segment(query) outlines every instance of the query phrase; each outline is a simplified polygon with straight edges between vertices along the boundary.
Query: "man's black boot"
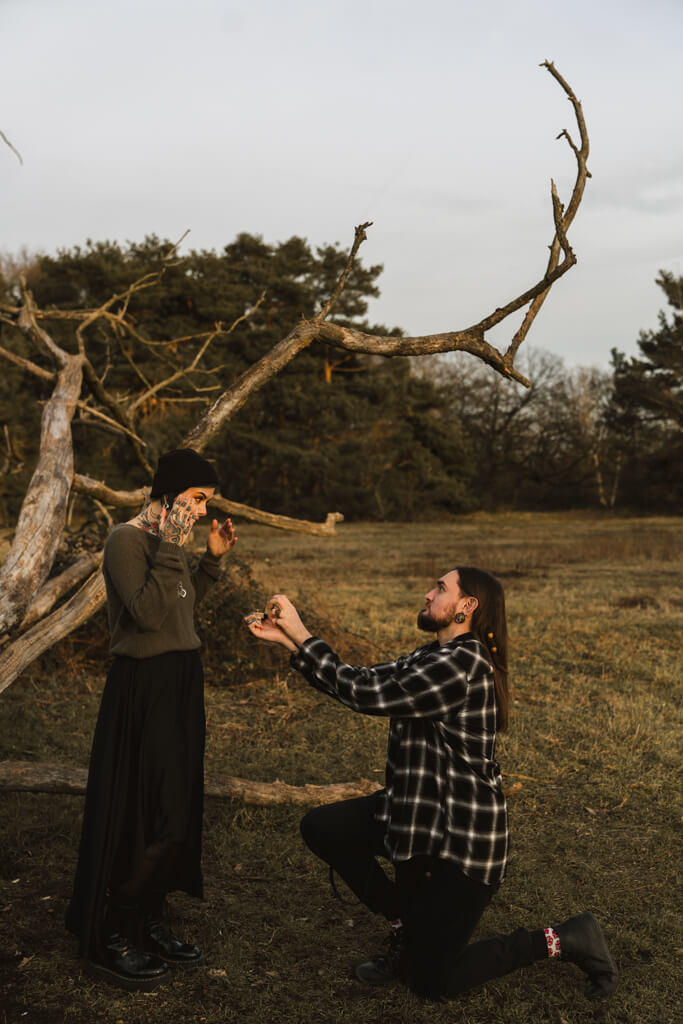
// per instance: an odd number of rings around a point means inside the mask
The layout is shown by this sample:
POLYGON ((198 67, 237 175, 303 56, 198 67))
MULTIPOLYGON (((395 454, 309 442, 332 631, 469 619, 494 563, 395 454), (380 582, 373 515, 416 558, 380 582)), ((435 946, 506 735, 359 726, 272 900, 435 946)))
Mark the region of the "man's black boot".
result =
POLYGON ((354 972, 357 979, 374 986, 386 986, 396 982, 399 978, 401 959, 405 946, 403 931, 401 927, 392 932, 387 940, 389 947, 387 953, 380 955, 373 959, 357 965, 354 972))
POLYGON ((585 912, 570 918, 554 928, 560 940, 560 958, 578 965, 588 976, 589 984, 584 991, 588 999, 596 999, 610 994, 616 986, 618 977, 618 970, 615 962, 610 953, 600 927, 592 913, 585 912))
POLYGON ((138 950, 127 938, 119 933, 115 932, 105 937, 98 956, 85 961, 84 968, 87 974, 130 991, 151 991, 170 978, 170 969, 165 961, 155 956, 151 956, 138 950))
POLYGON ((198 967, 206 963, 203 953, 196 946, 179 940, 157 916, 150 916, 143 922, 141 944, 144 951, 161 958, 173 969, 198 967))

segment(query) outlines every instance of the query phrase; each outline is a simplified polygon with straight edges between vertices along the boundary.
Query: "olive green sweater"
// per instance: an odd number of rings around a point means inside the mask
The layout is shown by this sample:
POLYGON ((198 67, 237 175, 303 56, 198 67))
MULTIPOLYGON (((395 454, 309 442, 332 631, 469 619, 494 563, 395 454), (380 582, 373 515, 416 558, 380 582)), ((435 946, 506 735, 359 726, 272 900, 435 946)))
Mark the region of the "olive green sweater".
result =
POLYGON ((128 523, 114 527, 104 547, 103 570, 107 593, 111 654, 144 658, 170 651, 198 649, 202 644, 194 628, 194 608, 220 573, 219 558, 205 551, 195 571, 191 574, 185 548, 167 542, 128 523))

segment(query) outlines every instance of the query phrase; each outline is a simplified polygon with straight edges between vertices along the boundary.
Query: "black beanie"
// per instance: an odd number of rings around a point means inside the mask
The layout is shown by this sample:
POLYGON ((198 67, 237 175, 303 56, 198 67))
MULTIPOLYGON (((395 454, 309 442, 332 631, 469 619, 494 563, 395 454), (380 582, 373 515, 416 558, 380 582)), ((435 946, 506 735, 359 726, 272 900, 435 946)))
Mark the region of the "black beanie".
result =
POLYGON ((153 480, 150 496, 152 500, 159 498, 166 494, 171 494, 175 495, 191 487, 211 486, 215 488, 218 484, 218 479, 214 467, 205 459, 191 448, 184 448, 170 451, 161 455, 159 459, 156 473, 153 480))

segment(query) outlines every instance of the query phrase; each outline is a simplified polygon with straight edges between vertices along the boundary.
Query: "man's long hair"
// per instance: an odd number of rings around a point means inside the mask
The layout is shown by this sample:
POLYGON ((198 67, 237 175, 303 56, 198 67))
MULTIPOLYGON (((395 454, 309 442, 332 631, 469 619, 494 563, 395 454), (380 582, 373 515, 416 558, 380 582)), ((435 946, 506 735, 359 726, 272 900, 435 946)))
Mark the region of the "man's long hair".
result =
POLYGON ((471 631, 487 651, 493 668, 497 711, 497 730, 502 731, 507 727, 509 703, 508 680, 508 640, 503 587, 497 579, 486 571, 473 567, 457 566, 460 589, 464 595, 477 598, 478 605, 472 616, 471 631))

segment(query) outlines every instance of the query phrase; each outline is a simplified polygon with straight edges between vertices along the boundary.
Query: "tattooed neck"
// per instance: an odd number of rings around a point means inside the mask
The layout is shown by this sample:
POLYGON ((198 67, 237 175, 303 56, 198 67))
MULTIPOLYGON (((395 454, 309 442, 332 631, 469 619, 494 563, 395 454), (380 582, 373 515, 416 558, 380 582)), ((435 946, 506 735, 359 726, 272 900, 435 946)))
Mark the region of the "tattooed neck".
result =
POLYGON ((136 518, 136 524, 142 529, 156 536, 159 536, 159 532, 160 512, 155 512, 149 504, 136 518))

